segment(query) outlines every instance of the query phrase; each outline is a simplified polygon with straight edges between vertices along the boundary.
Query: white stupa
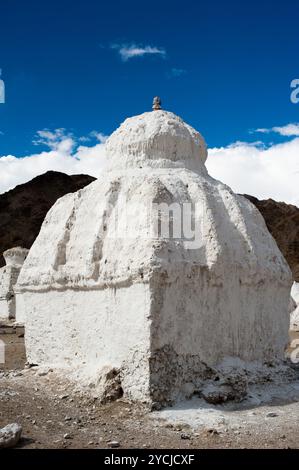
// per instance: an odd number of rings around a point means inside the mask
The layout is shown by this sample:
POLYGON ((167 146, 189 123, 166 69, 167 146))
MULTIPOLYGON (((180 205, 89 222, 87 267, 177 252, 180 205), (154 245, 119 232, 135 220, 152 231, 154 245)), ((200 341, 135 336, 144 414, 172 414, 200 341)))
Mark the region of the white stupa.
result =
POLYGON ((110 369, 120 382, 126 397, 156 403, 166 403, 200 388, 211 369, 216 370, 225 358, 236 358, 245 362, 281 360, 288 340, 289 317, 288 308, 292 278, 290 270, 258 211, 247 199, 233 193, 231 189, 208 175, 205 165, 207 150, 203 139, 199 133, 174 114, 160 109, 160 103, 156 98, 153 111, 127 119, 111 136, 106 143, 106 152, 110 165, 97 180, 78 192, 59 199, 49 212, 23 266, 18 283, 26 320, 26 344, 28 360, 35 364, 69 368, 100 379, 110 369), (161 232, 170 205, 173 210, 169 222, 173 236, 161 232), (186 228, 179 237, 178 206, 184 213, 181 223, 193 233, 193 240, 186 228))
POLYGON ((293 307, 291 311, 290 322, 290 329, 294 331, 299 331, 299 284, 298 282, 294 282, 291 291, 291 297, 292 305, 293 307))
POLYGON ((16 297, 15 286, 23 263, 28 253, 27 249, 20 247, 13 247, 13 248, 6 250, 3 255, 6 265, 0 269, 0 321, 16 320, 16 297))

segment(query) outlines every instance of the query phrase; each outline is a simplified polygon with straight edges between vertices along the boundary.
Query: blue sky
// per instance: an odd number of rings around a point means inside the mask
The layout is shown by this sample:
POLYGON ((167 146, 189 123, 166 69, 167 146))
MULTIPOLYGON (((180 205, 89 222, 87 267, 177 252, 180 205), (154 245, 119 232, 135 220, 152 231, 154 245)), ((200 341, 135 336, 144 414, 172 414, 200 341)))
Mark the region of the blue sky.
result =
POLYGON ((290 102, 290 82, 299 75, 298 33, 299 5, 298 1, 193 1, 153 1, 149 2, 77 0, 25 1, 1 1, 0 66, 6 87, 6 103, 0 107, 0 155, 26 156, 37 149, 32 143, 35 133, 42 129, 64 128, 78 136, 86 135, 93 129, 109 135, 124 118, 150 109, 152 97, 157 94, 161 96, 165 108, 174 111, 203 133, 209 146, 224 146, 237 140, 255 140, 257 136, 248 134, 249 129, 276 126, 298 121, 299 106, 290 102), (162 52, 122 59, 118 47, 155 48, 162 52))
POLYGON ((137 2, 133 1, 57 0, 0 0, 0 67, 6 90, 6 103, 0 105, 0 194, 49 170, 63 171, 69 174, 86 173, 99 177, 105 165, 104 136, 109 136, 125 118, 151 109, 153 96, 160 95, 165 109, 173 111, 202 133, 209 147, 207 166, 211 175, 231 186, 234 191, 283 201, 299 205, 299 27, 299 0, 271 1, 266 0, 236 1, 165 1, 137 2), (298 78, 297 105, 291 102, 291 82, 298 78))

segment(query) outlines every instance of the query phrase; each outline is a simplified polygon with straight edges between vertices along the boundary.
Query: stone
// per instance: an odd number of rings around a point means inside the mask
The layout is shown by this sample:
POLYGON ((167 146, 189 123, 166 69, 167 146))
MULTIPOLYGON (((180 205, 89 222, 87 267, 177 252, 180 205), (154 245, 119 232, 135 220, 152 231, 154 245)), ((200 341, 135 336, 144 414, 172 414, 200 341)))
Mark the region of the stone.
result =
POLYGON ((191 436, 190 435, 186 433, 182 433, 181 435, 181 439, 184 440, 190 440, 191 438, 191 436))
POLYGON ((201 396, 209 403, 214 405, 221 404, 225 402, 233 400, 237 402, 241 401, 245 398, 247 390, 247 386, 240 388, 236 387, 236 386, 224 383, 220 385, 216 386, 212 384, 207 385, 201 392, 201 396))
POLYGON ((18 424, 17 423, 13 423, 8 425, 1 429, 0 430, 0 449, 3 448, 8 448, 13 447, 19 442, 21 435, 22 431, 22 427, 18 424))
POLYGON ((266 415, 266 417, 271 418, 278 417, 278 414, 274 412, 268 412, 266 415))
POLYGON ((214 405, 220 404, 225 402, 233 398, 232 392, 232 388, 230 387, 222 387, 221 389, 217 387, 211 386, 207 386, 201 393, 202 396, 205 400, 207 402, 214 405))
POLYGON ((113 401, 122 397, 123 391, 121 385, 120 372, 118 369, 111 367, 107 366, 100 370, 100 377, 97 389, 100 396, 100 402, 105 403, 113 401))
POLYGON ((117 441, 109 441, 108 444, 109 447, 112 448, 116 448, 120 447, 120 443, 117 441))
POLYGON ((211 380, 207 380, 203 388, 200 392, 200 395, 209 403, 215 405, 221 404, 232 400, 236 402, 241 402, 247 395, 248 385, 248 381, 246 375, 240 373, 234 368, 228 372, 222 374, 224 375, 219 374, 211 380))
MULTIPOLYGON (((16 297, 15 286, 23 263, 27 255, 29 250, 20 247, 16 247, 5 251, 3 255, 6 265, 0 269, 0 320, 8 320, 16 318, 16 297)), ((17 321, 22 323, 19 318, 17 321)))
MULTIPOLYGON (((285 346, 288 340, 289 318, 288 310, 292 278, 289 267, 269 232, 261 215, 252 203, 209 175, 205 166, 207 151, 203 136, 173 113, 158 109, 127 119, 106 141, 106 153, 109 164, 99 179, 74 194, 69 194, 58 200, 49 212, 22 268, 17 284, 18 296, 26 317, 26 354, 29 362, 50 366, 79 381, 81 387, 91 385, 90 392, 104 400, 121 396, 157 407, 166 405, 201 391, 204 383, 212 381, 226 358, 238 359, 241 371, 251 364, 283 360, 285 346)), ((234 379, 221 387, 224 397, 241 400, 247 386, 234 379)))

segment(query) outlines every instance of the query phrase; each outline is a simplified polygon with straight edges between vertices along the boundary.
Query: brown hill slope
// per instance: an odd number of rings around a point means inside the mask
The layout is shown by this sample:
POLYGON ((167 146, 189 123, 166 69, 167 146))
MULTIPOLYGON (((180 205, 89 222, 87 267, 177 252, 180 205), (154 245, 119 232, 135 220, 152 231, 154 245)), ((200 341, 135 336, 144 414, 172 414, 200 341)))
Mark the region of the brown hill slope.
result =
MULTIPOLYGON (((16 246, 22 246, 29 249, 39 232, 42 223, 48 211, 57 199, 70 192, 74 192, 91 183, 95 178, 87 175, 75 175, 71 176, 58 172, 50 171, 22 185, 18 186, 12 190, 0 195, 0 267, 4 265, 2 254, 6 249, 16 246)), ((261 201, 254 197, 245 195, 261 212, 271 233, 288 262, 292 270, 294 278, 299 282, 299 208, 281 202, 277 202, 271 199, 261 201)))
POLYGON ((93 177, 86 175, 74 175, 70 176, 59 172, 50 171, 24 184, 20 185, 4 194, 0 194, 0 267, 5 264, 2 254, 6 249, 16 246, 21 246, 26 248, 30 248, 38 234, 42 223, 48 211, 57 199, 68 193, 77 191, 93 181, 93 177))
POLYGON ((270 232, 275 239, 279 247, 289 264, 293 273, 294 280, 299 281, 299 209, 298 207, 281 202, 277 202, 271 199, 265 200, 258 200, 257 198, 247 195, 245 195, 259 210, 263 216, 270 232))

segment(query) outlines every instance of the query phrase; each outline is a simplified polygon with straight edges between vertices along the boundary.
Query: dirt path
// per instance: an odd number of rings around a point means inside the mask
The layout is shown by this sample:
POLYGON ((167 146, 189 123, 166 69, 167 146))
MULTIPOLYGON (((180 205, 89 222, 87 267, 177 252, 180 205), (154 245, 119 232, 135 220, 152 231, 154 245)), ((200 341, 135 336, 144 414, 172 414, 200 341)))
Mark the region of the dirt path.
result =
POLYGON ((120 400, 109 405, 99 405, 96 400, 83 397, 58 381, 54 373, 49 372, 46 376, 39 376, 37 372, 26 371, 6 373, 0 380, 0 428, 11 422, 21 423, 23 430, 23 439, 19 446, 30 448, 96 448, 109 447, 109 441, 118 441, 122 448, 274 448, 299 448, 299 402, 266 405, 238 411, 219 411, 217 417, 202 420, 202 412, 199 413, 196 402, 190 401, 171 410, 153 413, 148 413, 140 407, 120 400), (201 417, 196 422, 196 415, 201 417), (269 417, 270 412, 273 416, 269 417))

